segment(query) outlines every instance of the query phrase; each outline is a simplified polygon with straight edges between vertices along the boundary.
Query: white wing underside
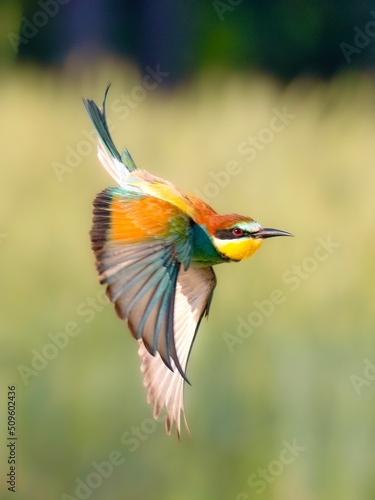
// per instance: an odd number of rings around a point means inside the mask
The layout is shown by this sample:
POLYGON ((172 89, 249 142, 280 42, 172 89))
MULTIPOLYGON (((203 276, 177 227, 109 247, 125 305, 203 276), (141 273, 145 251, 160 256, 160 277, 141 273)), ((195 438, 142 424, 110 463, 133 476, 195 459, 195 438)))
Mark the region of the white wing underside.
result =
POLYGON ((108 150, 99 138, 98 142, 97 151, 97 155, 99 160, 106 170, 111 176, 121 187, 125 187, 128 178, 130 173, 126 166, 116 158, 112 156, 108 150))
MULTIPOLYGON (((216 284, 216 279, 212 268, 191 268, 186 271, 180 270, 177 281, 174 312, 174 336, 178 358, 185 373, 189 354, 200 319, 208 307, 211 295, 216 284)), ((140 339, 138 353, 141 358, 141 370, 144 375, 144 384, 148 392, 147 401, 154 406, 153 417, 157 419, 165 407, 166 413, 166 430, 169 435, 175 422, 178 435, 181 431, 181 412, 182 412, 187 430, 189 431, 185 415, 183 396, 184 380, 171 360, 174 371, 168 369, 157 352, 154 357, 149 353, 140 339)))

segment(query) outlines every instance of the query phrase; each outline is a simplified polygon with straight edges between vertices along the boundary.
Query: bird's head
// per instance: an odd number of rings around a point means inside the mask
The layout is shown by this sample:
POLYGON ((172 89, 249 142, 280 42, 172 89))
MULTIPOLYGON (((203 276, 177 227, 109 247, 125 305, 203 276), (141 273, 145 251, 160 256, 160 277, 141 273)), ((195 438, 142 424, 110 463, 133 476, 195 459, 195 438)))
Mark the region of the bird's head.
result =
POLYGON ((227 258, 234 261, 240 261, 251 256, 262 244, 264 239, 279 236, 294 236, 290 233, 276 229, 264 228, 257 222, 250 218, 234 215, 222 216, 221 224, 212 229, 212 237, 213 243, 218 252, 227 258))

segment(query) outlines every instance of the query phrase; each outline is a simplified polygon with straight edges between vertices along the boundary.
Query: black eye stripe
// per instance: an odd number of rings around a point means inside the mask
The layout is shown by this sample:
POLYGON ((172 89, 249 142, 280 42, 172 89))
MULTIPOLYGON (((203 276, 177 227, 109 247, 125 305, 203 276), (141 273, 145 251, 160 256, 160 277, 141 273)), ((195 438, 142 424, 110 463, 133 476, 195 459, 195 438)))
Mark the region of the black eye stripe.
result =
POLYGON ((234 239, 238 239, 244 237, 251 235, 250 234, 247 230, 241 230, 243 231, 241 235, 237 235, 237 236, 233 234, 233 228, 230 229, 224 229, 216 230, 215 235, 216 238, 225 240, 234 239))

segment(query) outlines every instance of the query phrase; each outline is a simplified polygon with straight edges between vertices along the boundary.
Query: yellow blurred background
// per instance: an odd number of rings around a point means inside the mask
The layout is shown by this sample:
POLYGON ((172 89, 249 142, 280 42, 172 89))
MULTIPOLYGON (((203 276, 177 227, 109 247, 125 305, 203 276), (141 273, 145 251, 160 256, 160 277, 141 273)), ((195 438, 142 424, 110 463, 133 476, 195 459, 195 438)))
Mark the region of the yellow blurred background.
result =
POLYGON ((128 65, 108 61, 76 79, 30 67, 4 70, 0 82, 1 116, 0 222, 1 296, 0 344, 1 371, 0 430, 1 498, 10 498, 3 470, 7 470, 6 421, 7 386, 16 385, 17 429, 17 492, 12 499, 146 499, 179 500, 196 499, 349 500, 374 498, 375 391, 374 289, 375 79, 350 72, 326 82, 302 78, 285 85, 259 74, 245 76, 208 73, 189 85, 181 84, 168 92, 155 88, 145 90, 142 78, 128 65), (108 81, 113 82, 108 99, 108 113, 116 145, 128 147, 138 165, 192 193, 201 194, 218 212, 248 214, 265 226, 291 231, 296 238, 267 241, 254 257, 242 263, 216 267, 218 282, 208 322, 203 320, 187 372, 193 387, 186 387, 185 399, 192 438, 166 437, 163 423, 154 424, 142 382, 136 344, 105 299, 97 280, 89 239, 93 198, 99 190, 114 184, 97 161, 91 124, 80 99, 88 96, 100 104, 108 81))

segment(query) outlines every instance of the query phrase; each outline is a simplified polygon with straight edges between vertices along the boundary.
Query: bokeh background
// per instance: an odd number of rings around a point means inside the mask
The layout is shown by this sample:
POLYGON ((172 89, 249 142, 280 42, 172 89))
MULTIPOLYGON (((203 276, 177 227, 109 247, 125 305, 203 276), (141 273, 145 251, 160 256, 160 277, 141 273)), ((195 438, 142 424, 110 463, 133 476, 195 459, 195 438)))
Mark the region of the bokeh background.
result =
POLYGON ((373 73, 375 42, 375 4, 368 2, 247 1, 231 0, 200 2, 167 1, 74 0, 0 1, 0 83, 1 121, 0 215, 1 301, 0 328, 0 497, 25 499, 160 500, 216 499, 235 500, 360 500, 375 498, 375 384, 374 297, 375 81, 373 73), (220 212, 249 214, 264 225, 292 231, 296 238, 270 240, 250 261, 216 268, 218 283, 209 320, 202 323, 187 371, 193 387, 186 387, 185 398, 192 438, 166 437, 163 422, 155 424, 145 398, 136 344, 104 298, 96 277, 89 239, 92 200, 97 192, 113 183, 97 161, 94 135, 81 101, 82 95, 100 102, 109 81, 108 113, 116 144, 128 147, 139 165, 185 189, 202 196, 220 212), (7 491, 7 386, 17 386, 17 493, 7 491), (275 306, 268 302, 275 294, 282 298, 275 306))

